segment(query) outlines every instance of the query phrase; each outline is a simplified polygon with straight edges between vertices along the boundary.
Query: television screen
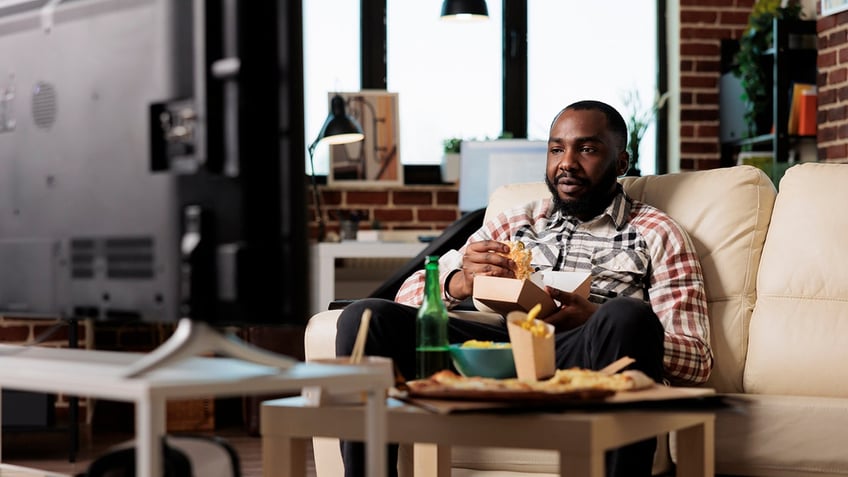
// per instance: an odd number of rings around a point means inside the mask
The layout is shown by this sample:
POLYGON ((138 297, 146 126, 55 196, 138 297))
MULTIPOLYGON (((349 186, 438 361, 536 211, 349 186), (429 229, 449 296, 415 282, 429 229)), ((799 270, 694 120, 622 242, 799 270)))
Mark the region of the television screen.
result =
POLYGON ((0 174, 0 253, 5 271, 0 277, 0 309, 110 319, 133 319, 155 322, 189 319, 214 325, 269 325, 302 324, 307 321, 308 281, 303 129, 301 4, 299 0, 250 1, 226 0, 67 0, 63 2, 34 1, 6 2, 0 7, 0 174))

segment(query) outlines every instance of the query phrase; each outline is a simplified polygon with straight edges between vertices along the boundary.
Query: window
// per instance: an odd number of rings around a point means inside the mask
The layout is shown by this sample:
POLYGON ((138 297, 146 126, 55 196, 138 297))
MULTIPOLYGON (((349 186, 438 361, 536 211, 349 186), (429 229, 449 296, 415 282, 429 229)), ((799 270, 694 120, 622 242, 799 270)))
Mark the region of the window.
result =
MULTIPOLYGON (((502 64, 502 0, 487 0, 490 19, 480 23, 446 23, 439 20, 440 1, 386 0, 386 89, 399 94, 400 134, 400 157, 404 164, 438 164, 442 154, 442 141, 452 137, 471 139, 497 138, 502 132, 503 69, 502 64)), ((528 0, 528 32, 527 85, 528 120, 527 136, 532 139, 546 139, 550 122, 560 109, 575 100, 593 98, 610 103, 626 116, 623 97, 627 91, 638 91, 644 107, 650 107, 657 89, 657 0, 607 0, 600 2, 568 0, 528 0)), ((360 3, 347 0, 304 1, 306 144, 312 142, 327 114, 327 93, 334 91, 355 91, 360 89, 360 3)), ((642 174, 655 173, 655 127, 652 123, 641 143, 642 174)), ((325 147, 316 150, 316 173, 327 174, 327 152, 325 147)))
POLYGON ((490 18, 483 22, 463 23, 440 21, 440 2, 429 1, 387 0, 387 84, 390 91, 398 93, 400 114, 400 155, 404 164, 434 164, 440 161, 443 150, 443 140, 450 138, 476 139, 495 138, 501 134, 502 121, 501 10, 500 0, 487 0, 490 18))
MULTIPOLYGON (((328 96, 331 92, 360 90, 360 9, 359 2, 347 0, 303 1, 304 85, 305 134, 305 145, 311 144, 320 131, 327 116, 329 104, 328 96)), ((323 145, 315 150, 315 174, 320 175, 327 175, 329 170, 329 155, 327 146, 323 145)), ((310 165, 307 161, 306 172, 311 173, 310 165)))
MULTIPOLYGON (((596 99, 612 105, 628 120, 623 99, 625 92, 638 90, 643 108, 649 108, 656 94, 657 68, 657 30, 655 1, 609 0, 594 2, 571 0, 533 0, 528 3, 528 137, 532 139, 547 139, 551 121, 560 109, 575 101, 586 99, 596 99)), ((640 148, 640 167, 643 174, 655 173, 655 129, 653 125, 647 129, 640 148)))

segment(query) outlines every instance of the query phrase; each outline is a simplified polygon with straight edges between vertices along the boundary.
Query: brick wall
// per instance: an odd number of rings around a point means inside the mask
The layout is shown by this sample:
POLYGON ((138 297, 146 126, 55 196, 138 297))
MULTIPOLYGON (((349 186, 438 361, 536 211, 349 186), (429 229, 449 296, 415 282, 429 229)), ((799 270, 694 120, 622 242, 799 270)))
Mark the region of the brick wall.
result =
MULTIPOLYGON (((756 0, 680 0, 681 66, 681 170, 711 169, 719 166, 718 115, 718 91, 720 44, 722 38, 739 38, 747 23, 747 18, 756 0)), ((848 157, 848 66, 848 11, 817 18, 818 42, 818 107, 817 160, 825 162, 845 162, 848 157)), ((816 10, 819 15, 822 9, 818 0, 816 10)))
MULTIPOLYGON (((817 21, 818 39, 818 107, 817 118, 818 122, 817 137, 818 157, 819 161, 836 162, 844 162, 848 156, 848 106, 846 102, 848 98, 848 12, 844 11, 827 17, 819 17, 817 21)), ((820 13, 820 2, 818 2, 818 10, 820 13)))
MULTIPOLYGON (((38 319, 10 316, 0 316, 0 343, 15 345, 36 345, 45 347, 60 348, 69 347, 69 322, 56 319, 38 319)), ((77 345, 82 348, 87 347, 91 336, 90 323, 85 321, 77 322, 77 345)), ((66 396, 58 395, 55 402, 56 419, 60 422, 67 419, 68 411, 68 401, 66 396)), ((85 399, 79 399, 79 417, 81 421, 85 421, 89 401, 85 399)))
MULTIPOLYGON (((385 230, 442 230, 461 216, 458 207, 458 187, 454 185, 406 185, 401 187, 376 188, 335 188, 327 186, 319 186, 326 224, 328 233, 338 234, 340 219, 347 215, 356 214, 360 217, 360 230, 372 229, 376 225, 385 230)), ((317 237, 317 227, 310 192, 309 198, 310 230, 310 237, 317 237)))
POLYGON ((681 75, 680 116, 680 166, 681 170, 702 170, 720 167, 718 88, 720 73, 721 39, 738 39, 744 31, 755 0, 680 0, 680 69, 681 75))

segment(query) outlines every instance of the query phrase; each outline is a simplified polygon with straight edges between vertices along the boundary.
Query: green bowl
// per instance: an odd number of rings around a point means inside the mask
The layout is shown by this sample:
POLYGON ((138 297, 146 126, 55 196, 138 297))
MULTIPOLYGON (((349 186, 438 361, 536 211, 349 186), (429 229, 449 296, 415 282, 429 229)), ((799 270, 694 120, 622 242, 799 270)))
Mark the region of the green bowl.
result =
MULTIPOLYGON (((464 376, 469 377, 476 376, 501 379, 513 378, 517 376, 511 347, 494 347, 486 348, 464 347, 460 344, 452 344, 449 349, 455 368, 464 376)), ((503 345, 498 342, 494 345, 503 345)))

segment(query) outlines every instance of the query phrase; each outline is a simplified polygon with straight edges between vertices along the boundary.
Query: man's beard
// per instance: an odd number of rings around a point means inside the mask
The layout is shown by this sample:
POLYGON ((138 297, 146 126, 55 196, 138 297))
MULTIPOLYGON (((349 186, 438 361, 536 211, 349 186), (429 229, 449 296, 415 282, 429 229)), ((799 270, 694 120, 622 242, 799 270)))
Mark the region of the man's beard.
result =
POLYGON ((616 194, 617 172, 613 163, 598 183, 582 197, 566 201, 560 197, 556 186, 560 179, 568 176, 568 173, 563 173, 555 177, 552 182, 546 174, 545 181, 552 195, 554 207, 566 216, 574 216, 582 220, 588 220, 598 215, 607 208, 616 194))

